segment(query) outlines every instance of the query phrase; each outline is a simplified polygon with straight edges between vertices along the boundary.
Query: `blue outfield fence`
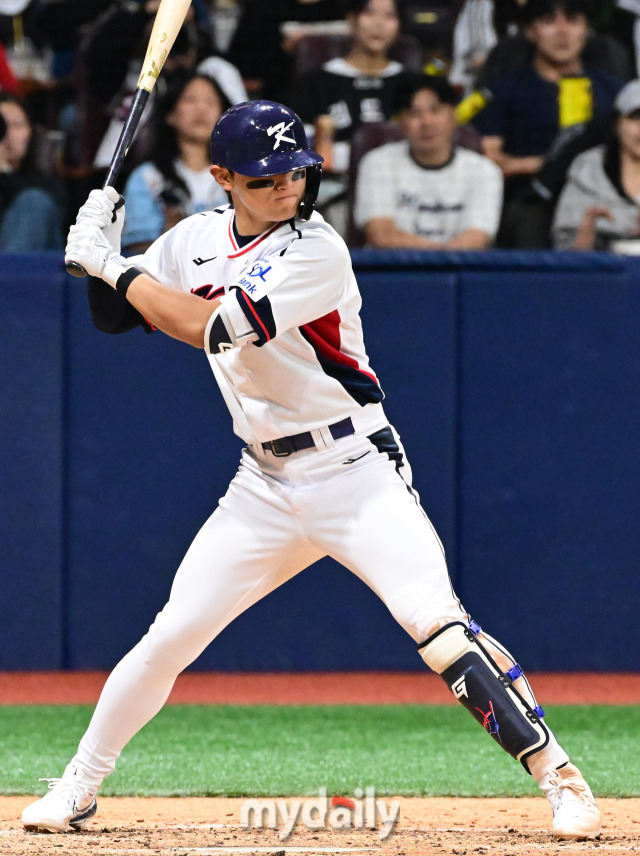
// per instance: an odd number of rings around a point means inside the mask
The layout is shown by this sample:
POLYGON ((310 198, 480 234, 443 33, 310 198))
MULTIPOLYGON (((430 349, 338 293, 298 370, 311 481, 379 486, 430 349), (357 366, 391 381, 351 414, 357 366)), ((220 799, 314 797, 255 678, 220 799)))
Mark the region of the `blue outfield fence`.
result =
MULTIPOLYGON (((640 522, 640 261, 593 254, 517 253, 386 253, 359 251, 352 254, 363 297, 363 321, 368 352, 387 395, 384 407, 403 438, 424 506, 445 543, 454 585, 468 611, 530 670, 638 670, 640 642, 635 631, 640 522)), ((109 669, 141 637, 166 599, 177 564, 235 473, 241 446, 203 354, 157 333, 150 337, 140 330, 115 338, 97 332, 90 321, 84 284, 65 275, 58 255, 36 254, 0 258, 0 548, 0 669, 109 669)), ((249 610, 221 634, 194 665, 200 669, 277 670, 424 669, 412 643, 366 586, 326 558, 249 610)))

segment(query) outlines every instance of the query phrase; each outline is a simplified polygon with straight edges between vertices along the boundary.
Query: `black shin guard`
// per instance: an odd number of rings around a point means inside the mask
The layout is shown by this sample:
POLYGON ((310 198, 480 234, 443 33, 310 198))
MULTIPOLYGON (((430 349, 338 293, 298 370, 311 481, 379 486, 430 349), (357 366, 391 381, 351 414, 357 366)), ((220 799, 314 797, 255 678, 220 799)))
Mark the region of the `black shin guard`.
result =
POLYGON ((528 773, 527 758, 545 747, 549 741, 549 733, 541 718, 545 714, 540 707, 532 707, 511 684, 523 673, 517 665, 504 673, 470 628, 461 622, 451 622, 435 633, 425 642, 418 646, 422 658, 431 669, 441 675, 455 696, 506 751, 522 763, 528 773))

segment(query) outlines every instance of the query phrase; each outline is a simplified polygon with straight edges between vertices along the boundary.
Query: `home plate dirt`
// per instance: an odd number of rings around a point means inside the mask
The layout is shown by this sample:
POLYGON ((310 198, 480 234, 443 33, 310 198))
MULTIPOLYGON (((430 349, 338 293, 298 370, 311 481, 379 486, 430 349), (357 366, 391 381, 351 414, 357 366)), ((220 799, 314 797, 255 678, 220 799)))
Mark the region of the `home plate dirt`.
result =
POLYGON ((59 854, 106 856, 110 854, 159 854, 163 856, 187 856, 191 854, 270 854, 274 856, 293 854, 379 854, 389 856, 529 856, 533 854, 601 854, 605 856, 625 856, 640 852, 640 799, 603 799, 599 801, 605 819, 601 836, 594 841, 556 842, 550 834, 551 809, 544 797, 511 799, 441 798, 401 798, 399 820, 393 832, 382 841, 379 830, 309 830, 298 825, 285 841, 280 840, 278 830, 243 829, 240 824, 242 799, 210 798, 99 798, 99 813, 84 832, 61 835, 25 833, 20 825, 20 814, 30 797, 0 797, 0 854, 47 856, 59 854))

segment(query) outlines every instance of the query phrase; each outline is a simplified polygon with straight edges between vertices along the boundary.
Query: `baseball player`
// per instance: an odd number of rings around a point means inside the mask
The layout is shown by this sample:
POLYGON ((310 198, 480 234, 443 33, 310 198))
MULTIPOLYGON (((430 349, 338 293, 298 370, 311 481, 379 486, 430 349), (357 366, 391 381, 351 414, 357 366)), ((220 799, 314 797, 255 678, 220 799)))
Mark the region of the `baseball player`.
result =
POLYGON ((411 471, 398 437, 384 415, 382 390, 365 352, 359 315, 361 300, 345 243, 314 209, 323 159, 309 149, 301 120, 287 107, 268 101, 249 101, 231 108, 217 121, 211 139, 212 176, 227 193, 231 204, 187 218, 157 240, 142 256, 124 259, 118 249, 125 209, 114 188, 92 191, 69 234, 65 259, 80 263, 92 277, 90 295, 94 318, 99 327, 117 333, 142 323, 204 350, 233 419, 234 430, 245 442, 238 471, 218 507, 197 534, 177 572, 168 602, 143 638, 111 673, 76 755, 43 798, 25 808, 22 818, 26 830, 60 832, 83 828, 96 811, 96 793, 127 743, 163 706, 179 673, 241 612, 320 557, 330 555, 369 584, 412 638, 426 664, 443 677, 455 696, 485 728, 536 779, 553 806, 553 834, 558 838, 593 838, 601 831, 600 813, 588 785, 549 730, 524 675, 514 659, 466 613, 451 586, 442 546, 411 485, 411 471))

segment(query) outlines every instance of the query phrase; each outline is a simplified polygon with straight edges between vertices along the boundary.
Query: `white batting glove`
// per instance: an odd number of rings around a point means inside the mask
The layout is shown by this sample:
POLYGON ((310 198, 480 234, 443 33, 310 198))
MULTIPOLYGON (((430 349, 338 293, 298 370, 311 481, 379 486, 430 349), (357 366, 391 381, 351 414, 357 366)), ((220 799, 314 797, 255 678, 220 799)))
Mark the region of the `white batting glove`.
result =
POLYGON ((119 253, 121 250, 121 237, 125 220, 125 199, 111 187, 107 187, 103 192, 108 195, 111 200, 114 194, 118 197, 114 203, 110 222, 103 230, 105 236, 113 248, 119 253))
MULTIPOLYGON (((92 190, 87 201, 79 211, 75 224, 70 228, 65 253, 65 263, 72 261, 82 265, 89 275, 101 278, 115 289, 122 274, 136 269, 119 254, 121 233, 124 222, 124 201, 113 187, 108 187, 103 190, 92 190)), ((125 290, 132 278, 126 276, 119 287, 125 290)))
POLYGON ((105 236, 115 251, 120 252, 121 246, 121 236, 124 223, 125 209, 124 205, 125 199, 112 187, 92 190, 85 204, 80 208, 76 220, 76 224, 83 223, 92 223, 103 229, 105 236))

